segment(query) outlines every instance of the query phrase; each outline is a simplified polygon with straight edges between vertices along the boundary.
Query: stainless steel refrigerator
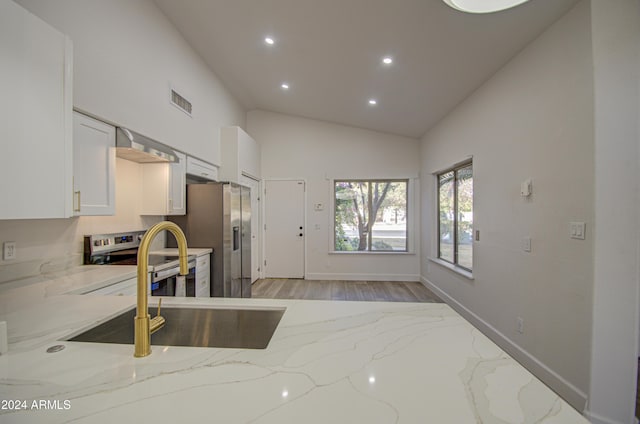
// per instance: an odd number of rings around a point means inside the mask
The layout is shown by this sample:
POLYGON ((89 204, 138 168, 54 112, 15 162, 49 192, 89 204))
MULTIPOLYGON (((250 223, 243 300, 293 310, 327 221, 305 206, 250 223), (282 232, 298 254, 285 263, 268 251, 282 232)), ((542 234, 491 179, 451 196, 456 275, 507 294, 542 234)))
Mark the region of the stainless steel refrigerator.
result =
MULTIPOLYGON (((166 218, 176 223, 184 231, 189 248, 213 248, 211 264, 211 296, 222 297, 251 297, 251 201, 249 188, 233 183, 207 183, 203 184, 187 184, 186 200, 187 214, 183 216, 170 216, 166 218)), ((176 247, 174 237, 167 237, 167 247, 176 247)))

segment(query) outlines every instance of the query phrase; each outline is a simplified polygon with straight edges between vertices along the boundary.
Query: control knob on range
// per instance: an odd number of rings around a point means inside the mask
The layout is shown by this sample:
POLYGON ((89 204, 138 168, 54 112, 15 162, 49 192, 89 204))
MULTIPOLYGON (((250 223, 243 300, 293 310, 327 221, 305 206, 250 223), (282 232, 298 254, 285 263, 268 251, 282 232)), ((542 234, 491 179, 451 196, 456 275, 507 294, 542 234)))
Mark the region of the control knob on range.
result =
POLYGON ((111 244, 110 239, 96 239, 98 240, 94 240, 94 246, 106 246, 111 244))

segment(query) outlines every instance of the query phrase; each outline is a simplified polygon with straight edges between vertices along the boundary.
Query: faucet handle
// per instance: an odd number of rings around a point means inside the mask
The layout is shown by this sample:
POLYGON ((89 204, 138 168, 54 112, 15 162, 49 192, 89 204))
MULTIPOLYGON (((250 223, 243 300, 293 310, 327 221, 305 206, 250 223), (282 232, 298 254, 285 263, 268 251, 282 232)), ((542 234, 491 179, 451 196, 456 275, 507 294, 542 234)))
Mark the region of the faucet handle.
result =
POLYGON ((161 305, 161 298, 159 298, 157 313, 157 316, 151 319, 150 320, 150 335, 154 333, 164 326, 166 319, 160 315, 161 305))

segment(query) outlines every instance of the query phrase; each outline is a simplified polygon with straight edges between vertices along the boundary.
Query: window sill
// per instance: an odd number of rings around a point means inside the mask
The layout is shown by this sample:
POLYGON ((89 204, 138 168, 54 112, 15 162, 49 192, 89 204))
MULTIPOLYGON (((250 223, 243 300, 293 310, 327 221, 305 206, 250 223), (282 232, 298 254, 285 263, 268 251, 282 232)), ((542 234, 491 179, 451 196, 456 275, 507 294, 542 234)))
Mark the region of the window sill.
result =
POLYGON ((429 260, 462 276, 470 280, 474 280, 473 274, 470 272, 462 268, 455 265, 449 263, 440 259, 430 257, 429 260))
POLYGON ((415 255, 415 252, 405 251, 329 251, 329 254, 344 255, 415 255))

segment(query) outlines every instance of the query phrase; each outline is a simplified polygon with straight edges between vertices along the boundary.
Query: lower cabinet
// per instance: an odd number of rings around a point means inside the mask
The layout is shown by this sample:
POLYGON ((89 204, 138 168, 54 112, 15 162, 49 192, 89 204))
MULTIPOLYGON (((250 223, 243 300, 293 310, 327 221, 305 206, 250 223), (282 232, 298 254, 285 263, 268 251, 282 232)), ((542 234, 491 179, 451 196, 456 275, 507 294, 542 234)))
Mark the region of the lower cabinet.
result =
POLYGON ((211 297, 210 288, 210 255, 209 253, 198 256, 196 260, 196 297, 211 297))

